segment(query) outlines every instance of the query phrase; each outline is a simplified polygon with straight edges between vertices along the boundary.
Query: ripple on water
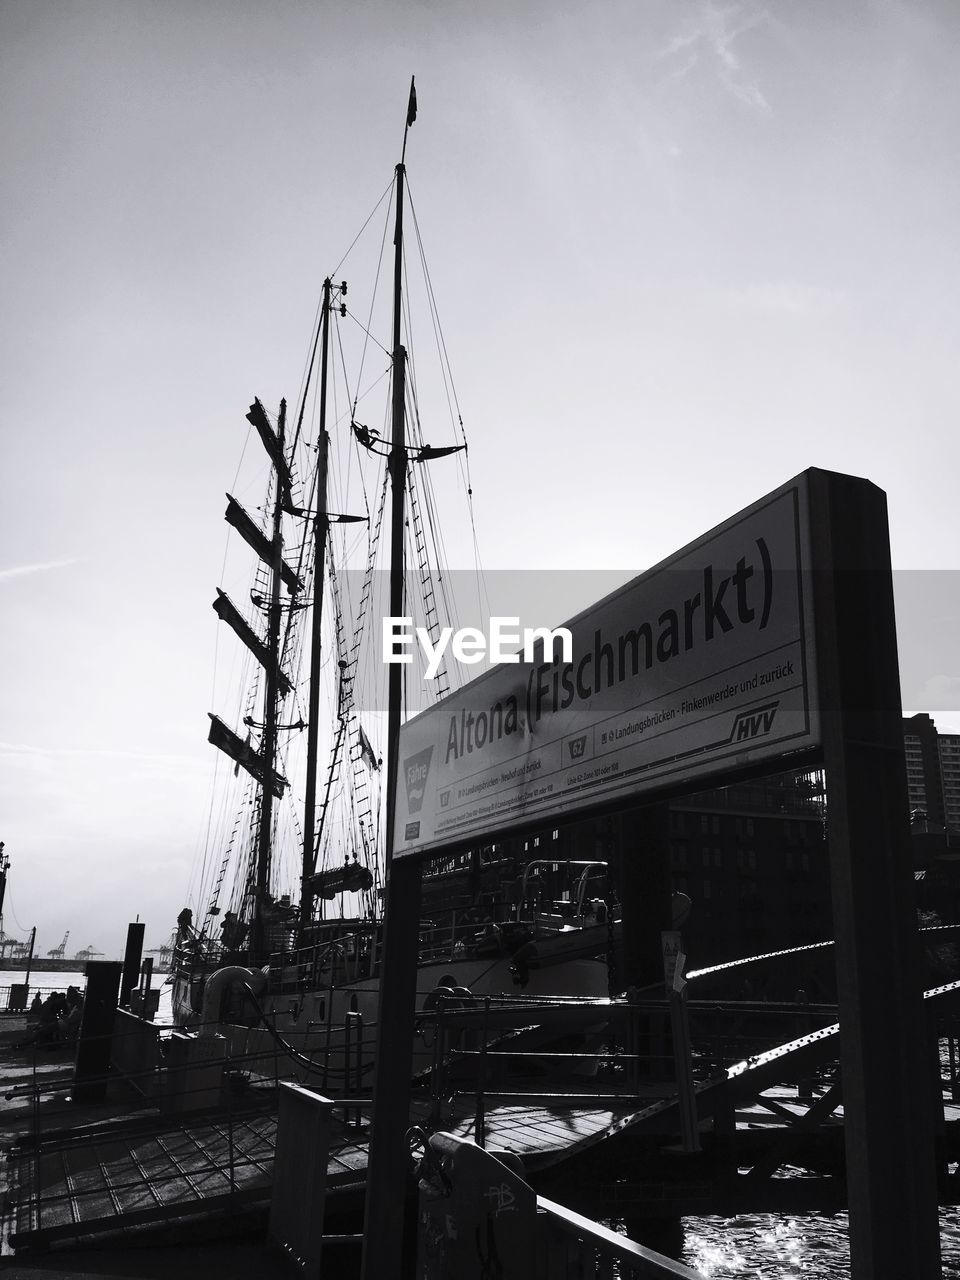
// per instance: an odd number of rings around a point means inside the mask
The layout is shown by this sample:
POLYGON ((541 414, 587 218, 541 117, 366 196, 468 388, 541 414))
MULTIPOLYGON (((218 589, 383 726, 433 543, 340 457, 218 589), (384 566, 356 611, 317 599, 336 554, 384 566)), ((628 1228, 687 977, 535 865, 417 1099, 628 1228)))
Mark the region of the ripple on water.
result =
POLYGON ((682 1261, 699 1270, 710 1280, 755 1276, 770 1280, 798 1280, 815 1275, 830 1280, 850 1276, 845 1216, 752 1214, 728 1218, 705 1217, 685 1219, 685 1247, 682 1261))
MULTIPOLYGON (((827 1280, 849 1280, 850 1274, 847 1214, 788 1215, 758 1214, 733 1217, 696 1217, 684 1219, 685 1243, 681 1261, 698 1270, 709 1280, 743 1280, 747 1277, 763 1280, 807 1280, 812 1276, 827 1280)), ((960 1277, 960 1210, 952 1208, 940 1212, 942 1277, 960 1277)))

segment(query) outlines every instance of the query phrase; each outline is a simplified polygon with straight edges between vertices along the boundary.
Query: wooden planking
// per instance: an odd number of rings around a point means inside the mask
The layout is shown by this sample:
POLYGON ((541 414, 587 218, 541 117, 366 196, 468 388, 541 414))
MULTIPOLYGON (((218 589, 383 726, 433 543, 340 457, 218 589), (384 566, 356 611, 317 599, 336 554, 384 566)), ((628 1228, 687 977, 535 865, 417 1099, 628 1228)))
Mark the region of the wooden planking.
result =
MULTIPOLYGON (((43 1196, 40 1229, 61 1235, 76 1224, 76 1234, 113 1218, 120 1229, 127 1222, 165 1219, 178 1208, 199 1210, 203 1204, 229 1205, 232 1193, 269 1197, 276 1135, 276 1116, 257 1115, 201 1121, 177 1130, 144 1135, 142 1131, 110 1139, 101 1127, 87 1142, 74 1139, 40 1153, 39 1172, 43 1196), (234 1153, 232 1185, 229 1158, 231 1135, 234 1153)), ((486 1112, 484 1131, 487 1146, 515 1152, 531 1168, 553 1164, 583 1145, 593 1144, 628 1121, 627 1108, 593 1108, 581 1103, 567 1107, 554 1100, 492 1104, 486 1112)), ((342 1188, 366 1181, 368 1157, 368 1128, 356 1128, 341 1116, 335 1119, 328 1169, 329 1187, 342 1188)), ((17 1208, 18 1233, 37 1229, 27 1188, 33 1163, 31 1152, 19 1150, 21 1191, 17 1208)), ((457 1099, 448 1118, 437 1126, 466 1137, 474 1136, 473 1098, 457 1099)), ((411 1119, 424 1121, 432 1104, 418 1099, 411 1119)))

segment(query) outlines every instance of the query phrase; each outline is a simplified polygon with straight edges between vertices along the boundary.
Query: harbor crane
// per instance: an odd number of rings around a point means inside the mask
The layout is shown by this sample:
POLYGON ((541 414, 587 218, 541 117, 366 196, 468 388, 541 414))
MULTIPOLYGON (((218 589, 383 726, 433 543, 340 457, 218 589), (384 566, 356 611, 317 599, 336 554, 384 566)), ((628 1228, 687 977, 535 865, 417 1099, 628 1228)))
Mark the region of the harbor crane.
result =
POLYGON ((66 946, 69 936, 69 930, 67 930, 61 943, 55 948, 50 950, 47 954, 49 958, 60 960, 64 958, 66 946))

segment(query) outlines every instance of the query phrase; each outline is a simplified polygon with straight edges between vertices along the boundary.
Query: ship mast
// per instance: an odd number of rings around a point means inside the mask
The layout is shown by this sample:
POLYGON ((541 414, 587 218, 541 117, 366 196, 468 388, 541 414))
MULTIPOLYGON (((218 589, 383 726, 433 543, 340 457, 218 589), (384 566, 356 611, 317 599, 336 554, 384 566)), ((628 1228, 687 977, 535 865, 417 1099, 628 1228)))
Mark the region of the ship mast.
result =
MULTIPOLYGON (((278 467, 273 514, 271 549, 272 553, 271 591, 268 618, 268 657, 262 747, 262 756, 268 773, 274 769, 277 741, 281 619, 280 593, 282 568, 282 517, 285 494, 284 476, 278 467)), ((266 941, 262 908, 268 898, 273 810, 273 790, 268 784, 261 787, 261 806, 257 845, 253 949, 257 958, 264 954, 266 941)), ((285 399, 281 401, 277 425, 278 456, 283 459, 286 406, 285 399)))
MULTIPOLYGON (((403 1249, 403 1209, 394 1189, 402 1179, 404 1134, 409 1122, 410 1092, 410 1055, 413 1033, 421 886, 420 865, 414 857, 392 866, 398 768, 398 746, 402 709, 402 664, 389 664, 385 864, 384 935, 381 967, 371 1136, 361 1272, 364 1280, 390 1273, 403 1249)), ((404 493, 407 465, 404 422, 406 353, 401 343, 402 224, 405 169, 403 158, 396 168, 396 204, 391 452, 389 462, 392 489, 390 595, 391 617, 404 616, 404 493)), ((405 157, 407 132, 416 115, 416 91, 412 79, 402 157, 405 157)))
MULTIPOLYGON (((390 616, 396 619, 404 615, 404 529, 407 458, 405 435, 405 399, 406 351, 401 342, 402 298, 402 249, 405 166, 402 160, 396 167, 396 200, 392 374, 392 419, 391 450, 388 461, 391 484, 390 601, 390 616)), ((398 770, 397 747, 401 723, 404 667, 398 663, 390 663, 388 683, 387 784, 385 858, 385 874, 389 881, 394 840, 394 824, 398 770)))
MULTIPOLYGON (((275 431, 260 400, 256 398, 245 417, 256 430, 277 474, 270 533, 269 537, 229 493, 225 518, 270 569, 267 640, 264 644, 226 594, 219 590, 213 606, 219 617, 228 623, 266 672, 262 734, 259 751, 242 739, 218 717, 210 712, 209 741, 243 768, 260 784, 260 814, 256 841, 253 883, 254 898, 251 943, 255 958, 262 957, 267 943, 263 910, 269 899, 273 800, 282 798, 288 781, 276 771, 279 699, 290 690, 290 682, 280 666, 281 616, 281 583, 294 597, 304 585, 282 557, 282 513, 290 508, 291 474, 284 456, 286 401, 282 399, 275 431)), ((254 720, 247 718, 245 722, 252 729, 254 720)), ((255 603, 262 606, 259 596, 253 597, 255 603)))
POLYGON ((302 930, 310 921, 312 896, 308 883, 316 864, 316 784, 319 732, 322 609, 326 542, 329 526, 327 510, 327 479, 329 440, 326 430, 328 352, 329 322, 332 285, 329 277, 324 280, 322 303, 322 331, 317 486, 317 510, 314 522, 314 541, 315 555, 309 687, 307 755, 300 904, 300 926, 302 930))

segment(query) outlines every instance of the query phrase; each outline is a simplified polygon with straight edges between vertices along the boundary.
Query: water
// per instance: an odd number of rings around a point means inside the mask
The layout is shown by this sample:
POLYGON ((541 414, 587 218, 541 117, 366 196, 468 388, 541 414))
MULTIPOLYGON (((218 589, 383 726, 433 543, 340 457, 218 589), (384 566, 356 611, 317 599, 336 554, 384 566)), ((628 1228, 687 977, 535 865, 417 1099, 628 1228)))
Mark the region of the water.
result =
MULTIPOLYGON (((849 1280, 850 1272, 847 1214, 838 1213, 832 1216, 819 1214, 797 1215, 755 1214, 731 1218, 705 1217, 684 1219, 685 1247, 680 1260, 712 1280, 743 1280, 747 1277, 769 1280, 810 1280, 814 1277, 830 1280, 849 1280)), ((942 1268, 942 1277, 960 1277, 960 1211, 949 1207, 940 1213, 942 1268)))
MULTIPOLYGON (((65 992, 70 985, 75 986, 84 992, 86 984, 85 974, 80 970, 66 968, 62 970, 31 971, 27 1001, 28 1006, 37 992, 42 999, 53 992, 65 992)), ((161 1026, 172 1023, 172 987, 167 981, 167 974, 153 974, 152 987, 161 991, 160 1001, 155 1021, 161 1026)), ((0 1008, 7 1009, 10 985, 24 982, 25 971, 9 970, 0 970, 0 1008)))
POLYGON ((761 1276, 766 1280, 798 1280, 802 1277, 849 1278, 849 1254, 846 1216, 755 1214, 728 1218, 710 1217, 685 1219, 685 1247, 681 1260, 712 1280, 740 1280, 744 1277, 761 1276))
MULTIPOLYGON (((712 1216, 684 1218, 684 1250, 679 1260, 699 1270, 709 1280, 745 1280, 746 1276, 769 1280, 809 1280, 812 1276, 829 1280, 850 1280, 850 1267, 847 1213, 833 1214, 751 1214, 727 1218, 712 1216)), ((960 1278, 960 1208, 948 1207, 940 1210, 942 1277, 960 1278)), ((946 1040, 940 1040, 941 1074, 949 1076, 950 1066, 946 1040)))

